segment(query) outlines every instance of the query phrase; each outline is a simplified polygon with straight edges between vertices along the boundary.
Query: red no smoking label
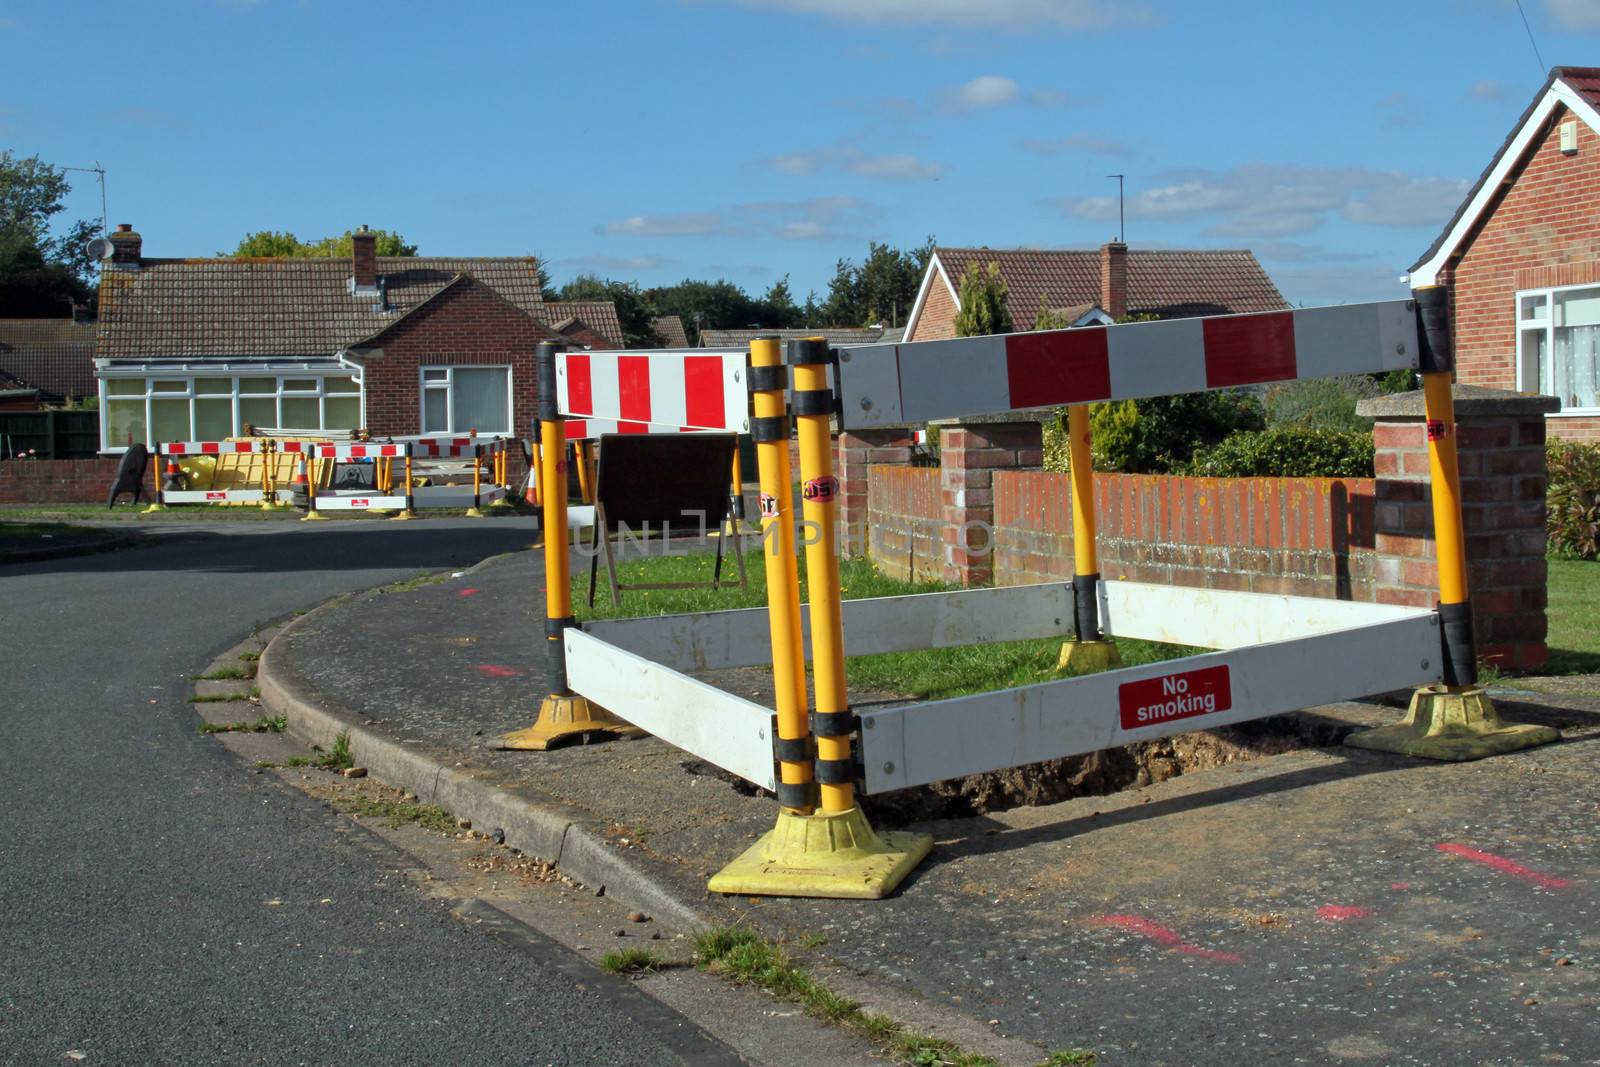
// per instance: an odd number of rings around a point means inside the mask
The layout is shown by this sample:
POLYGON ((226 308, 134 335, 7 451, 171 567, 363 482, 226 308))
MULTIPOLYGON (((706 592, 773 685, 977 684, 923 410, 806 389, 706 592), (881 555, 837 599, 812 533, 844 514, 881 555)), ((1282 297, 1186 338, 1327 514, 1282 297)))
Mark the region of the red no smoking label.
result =
POLYGON ((813 479, 806 482, 803 487, 803 498, 814 503, 825 503, 833 501, 837 494, 838 483, 836 478, 832 476, 813 479))
POLYGON ((777 497, 766 494, 760 494, 759 501, 760 513, 763 518, 776 518, 779 514, 779 505, 777 497))
POLYGON ((1440 440, 1447 436, 1449 432, 1448 424, 1440 420, 1428 420, 1426 423, 1426 431, 1428 440, 1440 440))
POLYGON ((353 507, 359 508, 370 507, 370 500, 367 498, 351 498, 351 505, 353 507))
POLYGON ((208 491, 205 496, 206 501, 215 500, 227 500, 227 495, 225 491, 208 491))
POLYGON ((1231 686, 1228 666, 1222 665, 1125 683, 1119 687, 1120 722, 1123 729, 1128 730, 1163 724, 1171 721, 1222 712, 1231 708, 1231 686))

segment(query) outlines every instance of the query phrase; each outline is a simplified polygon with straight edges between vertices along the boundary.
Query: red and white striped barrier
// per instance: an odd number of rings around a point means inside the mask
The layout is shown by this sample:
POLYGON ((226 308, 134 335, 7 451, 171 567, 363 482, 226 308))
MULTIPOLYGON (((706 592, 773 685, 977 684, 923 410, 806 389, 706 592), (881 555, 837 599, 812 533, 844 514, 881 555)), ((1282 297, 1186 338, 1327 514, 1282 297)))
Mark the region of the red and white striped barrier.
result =
POLYGON ((296 441, 278 442, 277 451, 284 453, 297 454, 323 459, 346 460, 350 459, 399 458, 409 454, 409 445, 397 443, 339 443, 296 441))
POLYGON ((237 441, 208 441, 164 442, 157 445, 158 455, 179 456, 209 456, 239 454, 263 454, 269 450, 265 442, 254 440, 241 440, 237 441))
POLYGON ((1393 301, 1242 315, 1230 315, 841 349, 838 371, 842 426, 847 429, 902 425, 940 419, 1100 401, 1170 395, 1255 384, 1415 368, 1419 357, 1418 324, 1412 300, 1393 301))
POLYGON ((421 458, 448 458, 473 457, 481 447, 483 451, 483 455, 487 456, 506 447, 506 440, 499 438, 457 438, 453 439, 420 439, 412 443, 412 455, 421 458))
POLYGON ((569 441, 593 440, 609 434, 679 433, 719 432, 700 428, 658 425, 638 422, 624 422, 600 419, 564 419, 565 438, 569 441))
POLYGON ((745 375, 746 351, 696 352, 653 351, 639 352, 567 352, 557 354, 558 408, 563 415, 576 420, 596 419, 620 424, 615 432, 632 433, 704 430, 745 433, 749 431, 748 396, 745 375))

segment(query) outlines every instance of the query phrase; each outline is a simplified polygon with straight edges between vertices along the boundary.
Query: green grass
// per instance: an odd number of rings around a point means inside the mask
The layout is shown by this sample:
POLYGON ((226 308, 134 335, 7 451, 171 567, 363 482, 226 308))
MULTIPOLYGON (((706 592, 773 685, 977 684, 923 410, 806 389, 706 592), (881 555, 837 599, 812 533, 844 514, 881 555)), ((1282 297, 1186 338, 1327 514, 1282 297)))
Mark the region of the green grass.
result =
POLYGON ((193 676, 192 680, 244 680, 254 678, 256 673, 253 668, 239 667, 221 667, 201 675, 193 676))
POLYGON ((256 663, 260 658, 262 654, 258 651, 248 651, 241 653, 239 657, 241 661, 249 663, 256 663))
POLYGON ((245 693, 241 694, 192 695, 187 698, 187 702, 195 704, 204 703, 214 703, 246 701, 260 697, 259 689, 253 687, 245 693))
POLYGON ((650 949, 639 947, 629 947, 619 950, 609 951, 602 955, 599 964, 602 969, 611 974, 643 974, 652 973, 662 968, 665 961, 656 953, 650 949))
POLYGON ((1548 562, 1548 635, 1549 659, 1545 674, 1600 673, 1600 589, 1600 561, 1552 558, 1548 562))
MULTIPOLYGON (((911 1031, 886 1016, 864 1011, 858 1003, 829 989, 778 946, 745 927, 717 927, 696 936, 696 966, 736 983, 754 985, 781 999, 799 1004, 808 1015, 852 1029, 880 1045, 894 1057, 894 1062, 911 1067, 995 1067, 994 1059, 965 1051, 950 1041, 911 1031)), ((1093 1067, 1094 1053, 1077 1050, 1053 1053, 1042 1067, 1093 1067)))
POLYGON ((325 769, 336 770, 348 769, 354 765, 352 753, 350 747, 348 730, 337 735, 329 749, 317 758, 316 765, 325 769))
POLYGON ((230 723, 202 722, 199 727, 199 733, 210 734, 232 732, 266 732, 281 733, 287 728, 286 716, 270 716, 264 714, 254 721, 242 721, 230 723))
POLYGON ((333 797, 331 802, 341 812, 371 818, 386 818, 391 826, 416 825, 426 830, 443 834, 455 832, 457 824, 454 816, 441 807, 397 800, 391 800, 360 794, 333 797))
MULTIPOLYGON (((1050 638, 995 644, 850 657, 846 666, 851 688, 895 693, 921 699, 936 699, 1038 683, 1063 676, 1055 670, 1062 640, 1050 638)), ((765 567, 760 549, 746 553, 748 588, 623 591, 621 606, 612 605, 603 575, 598 584, 595 606, 587 606, 587 568, 575 568, 572 593, 576 616, 581 620, 691 613, 766 606, 765 567)), ((866 559, 855 558, 840 561, 840 589, 845 600, 951 591, 955 586, 937 582, 909 582, 885 576, 866 559)), ((713 555, 700 553, 686 556, 653 556, 618 563, 619 581, 623 583, 709 582, 713 571, 713 555)), ((1190 654, 1197 650, 1121 638, 1117 642, 1126 665, 1150 663, 1190 654)), ((801 559, 801 601, 808 600, 804 563, 801 559)), ((733 564, 724 561, 723 575, 734 573, 733 564)))

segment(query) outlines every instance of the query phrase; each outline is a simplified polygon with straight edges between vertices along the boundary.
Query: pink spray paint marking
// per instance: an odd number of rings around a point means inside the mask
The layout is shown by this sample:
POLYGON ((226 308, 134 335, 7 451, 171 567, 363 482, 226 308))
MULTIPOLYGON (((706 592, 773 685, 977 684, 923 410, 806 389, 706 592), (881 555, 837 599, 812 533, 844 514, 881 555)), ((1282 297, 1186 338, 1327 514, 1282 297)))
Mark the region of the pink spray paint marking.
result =
POLYGON ((1316 909, 1315 913, 1318 918, 1326 921, 1341 922, 1371 917, 1374 913, 1371 909, 1358 906, 1332 905, 1325 905, 1316 909))
POLYGON ((498 665, 482 664, 475 667, 480 673, 490 677, 509 677, 520 676, 522 672, 514 669, 498 665))
POLYGON ((1465 858, 1484 865, 1510 876, 1529 883, 1552 889, 1569 888, 1573 883, 1569 880, 1547 875, 1524 866, 1506 858, 1456 843, 1439 843, 1434 846, 1439 851, 1465 858))
POLYGON ((1411 884, 1407 882, 1395 882, 1390 885, 1390 890, 1401 891, 1411 888, 1411 884))
POLYGON ((1181 954, 1230 963, 1241 963, 1243 958, 1236 954, 1208 949, 1185 942, 1178 933, 1143 917, 1131 915, 1105 915, 1090 920, 1090 925, 1103 926, 1114 926, 1145 937, 1181 954))
POLYGON ((460 590, 458 595, 462 597, 466 597, 474 595, 478 593, 480 589, 476 587, 467 587, 460 590))

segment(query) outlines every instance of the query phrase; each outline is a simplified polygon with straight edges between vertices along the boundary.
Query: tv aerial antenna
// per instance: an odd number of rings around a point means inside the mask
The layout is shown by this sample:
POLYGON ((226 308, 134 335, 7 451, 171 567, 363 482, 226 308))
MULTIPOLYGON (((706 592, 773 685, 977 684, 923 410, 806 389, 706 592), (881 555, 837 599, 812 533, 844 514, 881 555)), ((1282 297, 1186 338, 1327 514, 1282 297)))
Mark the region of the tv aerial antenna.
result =
MULTIPOLYGON (((105 176, 106 172, 100 161, 96 160, 93 167, 62 167, 61 170, 96 174, 98 179, 102 204, 101 227, 101 236, 96 240, 105 240, 109 234, 105 176)), ((105 259, 109 254, 109 241, 107 241, 107 252, 103 255, 97 254, 94 248, 94 242, 90 242, 89 254, 98 259, 105 259)))

